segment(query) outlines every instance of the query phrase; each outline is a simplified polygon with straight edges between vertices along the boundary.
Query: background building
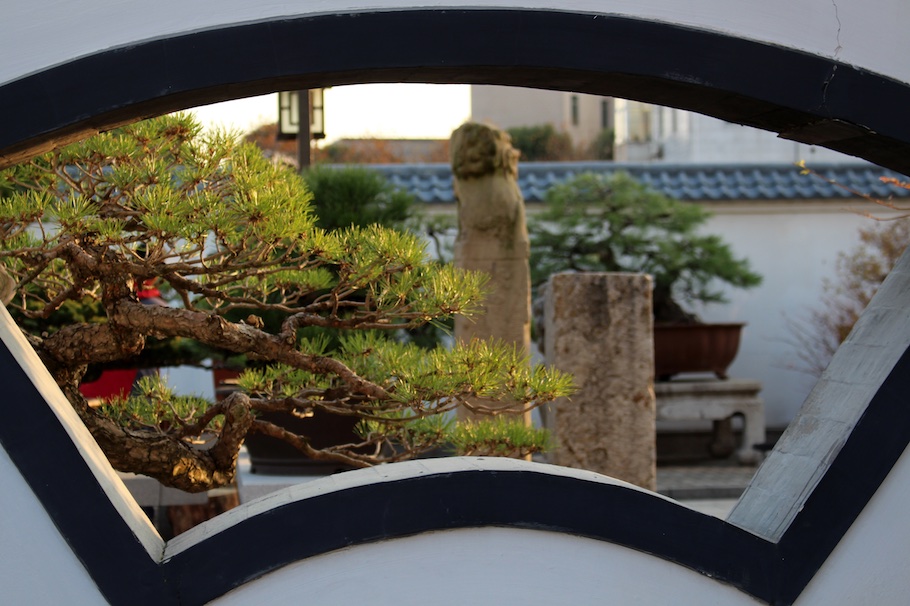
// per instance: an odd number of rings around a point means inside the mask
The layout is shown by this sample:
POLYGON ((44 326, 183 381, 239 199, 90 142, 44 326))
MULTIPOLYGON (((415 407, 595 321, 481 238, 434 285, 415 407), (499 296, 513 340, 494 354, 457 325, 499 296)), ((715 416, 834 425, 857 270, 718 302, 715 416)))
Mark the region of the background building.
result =
POLYGON ((779 138, 776 134, 728 122, 692 112, 633 101, 616 99, 614 105, 615 140, 614 156, 617 161, 642 162, 661 161, 671 163, 780 163, 801 161, 830 163, 859 162, 854 158, 831 150, 779 138))
POLYGON ((803 160, 812 163, 856 163, 857 159, 837 152, 780 138, 774 133, 763 131, 683 110, 653 105, 636 101, 568 92, 488 85, 471 86, 471 117, 473 121, 490 123, 503 129, 551 124, 558 133, 569 134, 575 147, 582 148, 589 144, 605 129, 614 131, 614 159, 623 162, 656 162, 704 164, 719 163, 785 163, 803 160))
POLYGON ((568 134, 576 146, 589 145, 603 129, 613 129, 613 98, 558 91, 487 85, 476 85, 471 87, 471 120, 491 124, 502 129, 550 124, 559 132, 568 134))

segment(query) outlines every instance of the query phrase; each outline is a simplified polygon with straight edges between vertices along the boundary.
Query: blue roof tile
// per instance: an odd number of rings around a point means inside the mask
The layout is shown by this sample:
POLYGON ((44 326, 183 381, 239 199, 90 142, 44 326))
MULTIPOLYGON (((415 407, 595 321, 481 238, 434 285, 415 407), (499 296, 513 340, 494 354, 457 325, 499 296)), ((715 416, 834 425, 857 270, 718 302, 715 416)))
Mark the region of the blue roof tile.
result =
MULTIPOLYGON (((880 178, 885 176, 907 181, 907 177, 867 163, 810 165, 817 172, 843 186, 837 188, 816 175, 803 175, 794 164, 718 164, 714 165, 676 164, 632 164, 604 162, 527 162, 519 165, 519 185, 526 202, 542 202, 548 189, 581 173, 592 172, 608 174, 621 171, 629 172, 636 179, 673 198, 691 201, 728 200, 748 200, 839 199, 853 196, 844 187, 880 198, 910 198, 910 191, 880 182, 880 178)), ((374 165, 370 167, 385 175, 392 184, 408 191, 424 202, 446 204, 454 202, 450 165, 441 164, 412 164, 374 165)))

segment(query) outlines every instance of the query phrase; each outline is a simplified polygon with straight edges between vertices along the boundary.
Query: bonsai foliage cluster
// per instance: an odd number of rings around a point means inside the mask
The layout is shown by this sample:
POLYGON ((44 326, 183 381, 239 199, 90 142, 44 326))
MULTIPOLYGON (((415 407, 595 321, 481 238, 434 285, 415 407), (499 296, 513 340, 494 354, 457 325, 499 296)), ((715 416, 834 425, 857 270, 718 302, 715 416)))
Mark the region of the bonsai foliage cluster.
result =
POLYGON ((635 272, 653 275, 653 298, 655 321, 660 322, 692 323, 697 321, 694 315, 684 309, 680 302, 724 302, 725 298, 718 285, 725 283, 735 287, 748 288, 760 285, 761 277, 751 270, 747 260, 735 257, 727 244, 718 236, 698 232, 711 215, 698 205, 680 203, 637 182, 626 173, 619 172, 608 176, 586 172, 547 191, 545 210, 535 215, 530 225, 532 282, 541 284, 553 273, 565 271, 635 272))
MULTIPOLYGON (((436 243, 435 258, 441 259, 439 244, 433 232, 434 221, 427 218, 421 213, 415 196, 392 185, 381 173, 362 166, 353 165, 333 166, 316 165, 306 170, 303 176, 307 187, 313 195, 313 207, 317 217, 317 226, 330 231, 353 226, 365 227, 372 224, 378 224, 398 230, 424 234, 436 243)), ((409 340, 428 348, 434 347, 451 336, 454 323, 451 319, 437 319, 430 323, 399 333, 399 337, 409 340)))
MULTIPOLYGON (((318 226, 309 190, 293 170, 268 162, 257 148, 225 134, 201 135, 199 125, 183 115, 138 123, 47 154, 0 174, 0 208, 0 279, 16 288, 9 309, 37 326, 70 302, 93 301, 103 310, 103 321, 77 322, 26 335, 115 468, 146 474, 184 490, 199 491, 232 481, 237 453, 246 434, 256 432, 289 442, 310 457, 361 466, 412 457, 447 440, 461 444, 463 451, 490 451, 487 433, 473 443, 444 415, 462 405, 481 413, 519 412, 570 392, 570 378, 529 363, 512 349, 479 342, 448 350, 425 351, 389 337, 402 330, 472 311, 483 292, 484 276, 430 262, 418 237, 373 225, 327 231, 318 226), (91 406, 77 389, 88 365, 133 358, 153 339, 190 338, 206 347, 240 353, 261 364, 240 378, 241 389, 218 404, 176 395, 152 378, 141 382, 138 397, 91 406), (304 435, 295 435, 258 417, 261 411, 285 411, 306 416, 331 413, 360 417, 360 442, 315 449, 304 435), (152 282, 173 295, 170 307, 142 305, 137 298, 137 286, 152 282), (336 349, 328 349, 328 339, 312 335, 313 327, 342 331, 336 349), (284 319, 269 330, 261 317, 278 313, 284 319), (496 403, 501 400, 515 402, 506 410, 496 403)), ((532 430, 507 429, 509 454, 528 454, 541 446, 541 437, 532 430)))

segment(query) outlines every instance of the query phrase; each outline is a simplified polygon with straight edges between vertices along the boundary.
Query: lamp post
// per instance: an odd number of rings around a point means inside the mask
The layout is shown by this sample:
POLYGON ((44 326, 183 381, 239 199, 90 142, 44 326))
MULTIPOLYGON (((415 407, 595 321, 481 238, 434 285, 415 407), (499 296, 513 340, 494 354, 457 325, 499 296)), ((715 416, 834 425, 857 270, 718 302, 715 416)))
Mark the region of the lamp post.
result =
POLYGON ((298 143, 298 167, 302 171, 310 165, 311 141, 325 138, 324 125, 324 107, 323 96, 324 88, 304 90, 279 92, 279 115, 277 139, 286 140, 296 139, 298 143), (301 120, 301 116, 306 116, 309 118, 301 120))

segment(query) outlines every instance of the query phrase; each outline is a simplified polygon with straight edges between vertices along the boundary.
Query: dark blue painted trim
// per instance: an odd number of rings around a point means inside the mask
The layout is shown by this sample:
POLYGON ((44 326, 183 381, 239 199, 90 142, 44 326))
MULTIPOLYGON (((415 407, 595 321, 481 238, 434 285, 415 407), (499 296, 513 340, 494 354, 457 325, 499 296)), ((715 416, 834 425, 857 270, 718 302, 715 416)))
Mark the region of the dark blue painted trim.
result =
POLYGON ((357 487, 295 502, 238 524, 165 562, 166 576, 189 603, 204 603, 249 580, 293 562, 353 545, 433 531, 488 526, 544 530, 592 538, 630 547, 693 569, 767 599, 775 591, 769 563, 774 545, 738 528, 650 494, 620 486, 530 471, 462 471, 357 487))
POLYGON ((0 424, 0 442, 73 551, 111 604, 168 604, 169 590, 163 572, 123 519, 98 482, 82 455, 52 410, 5 345, 0 343, 0 382, 3 386, 4 409, 3 420, 0 424))
POLYGON ((905 84, 843 64, 780 47, 667 24, 619 17, 551 11, 479 10, 409 10, 293 18, 249 24, 148 41, 78 59, 0 86, 0 160, 21 158, 41 144, 138 118, 205 103, 278 90, 377 81, 408 81, 509 84, 613 95, 690 109, 861 156, 902 173, 910 173, 910 123, 903 118, 910 103, 910 88, 905 84))
POLYGON ((910 388, 910 348, 907 349, 875 394, 846 442, 777 545, 778 558, 783 564, 775 603, 790 604, 794 602, 874 495, 910 443, 910 410, 907 393, 910 388))

